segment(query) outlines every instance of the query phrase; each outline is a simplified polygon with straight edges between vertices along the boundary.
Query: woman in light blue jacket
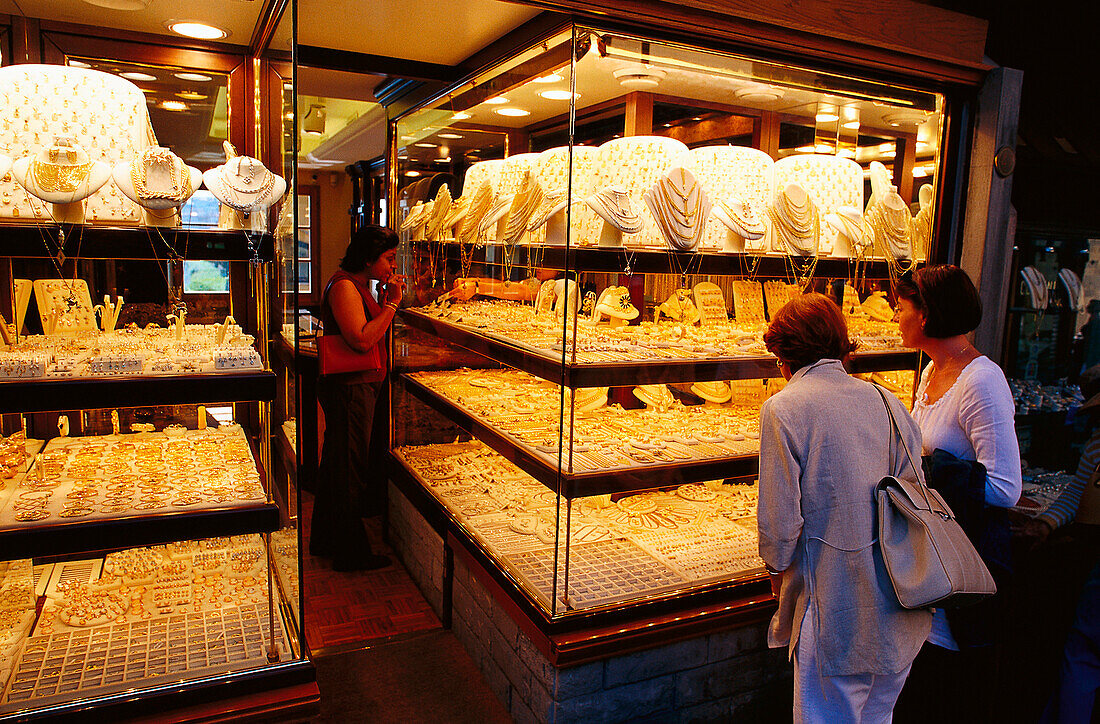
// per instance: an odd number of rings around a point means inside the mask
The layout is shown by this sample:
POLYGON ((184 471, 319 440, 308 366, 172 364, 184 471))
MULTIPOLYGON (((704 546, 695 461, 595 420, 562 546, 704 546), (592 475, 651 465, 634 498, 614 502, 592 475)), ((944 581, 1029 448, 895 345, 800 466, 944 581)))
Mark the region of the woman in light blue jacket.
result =
MULTIPOLYGON (((820 293, 798 296, 775 314, 764 339, 789 384, 762 405, 758 519, 760 554, 773 574, 773 590, 778 596, 778 609, 770 624, 769 646, 787 646, 795 669, 794 716, 795 722, 888 722, 910 667, 931 627, 931 612, 903 610, 893 592, 875 538, 875 486, 886 475, 916 476, 899 445, 881 393, 871 384, 848 376, 841 362, 853 349, 840 308, 820 293)), ((885 395, 910 450, 920 450, 920 433, 898 398, 885 395)))

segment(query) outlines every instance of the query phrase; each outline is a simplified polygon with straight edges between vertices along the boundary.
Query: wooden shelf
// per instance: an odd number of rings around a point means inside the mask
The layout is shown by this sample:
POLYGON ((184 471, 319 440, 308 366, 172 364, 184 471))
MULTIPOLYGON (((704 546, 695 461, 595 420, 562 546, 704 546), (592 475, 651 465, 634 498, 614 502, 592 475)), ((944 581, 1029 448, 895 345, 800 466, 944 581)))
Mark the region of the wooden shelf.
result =
POLYGON ((249 242, 257 248, 260 261, 272 261, 274 257, 274 239, 271 233, 254 233, 241 230, 221 230, 176 228, 128 227, 34 223, 0 223, 0 239, 3 243, 4 255, 8 257, 37 258, 57 257, 59 250, 68 258, 93 259, 164 260, 174 256, 194 260, 231 261, 247 261, 254 257, 249 242), (64 234, 63 248, 59 244, 62 230, 64 234))
MULTIPOLYGON (((713 357, 694 359, 646 360, 566 365, 561 354, 526 346, 491 336, 473 327, 437 319, 413 309, 406 309, 401 312, 403 321, 409 326, 431 334, 501 363, 547 380, 569 387, 596 387, 718 380, 759 379, 781 376, 772 356, 713 357)), ((917 368, 919 353, 912 350, 895 351, 856 353, 851 357, 850 372, 858 373, 917 368)))
POLYGON ((0 382, 0 413, 27 412, 46 412, 81 409, 115 408, 194 403, 198 404, 247 401, 272 401, 276 391, 276 376, 272 371, 261 371, 187 374, 168 376, 131 376, 88 378, 40 378, 0 382))
MULTIPOLYGON (((523 267, 530 263, 536 266, 555 269, 608 273, 623 273, 628 263, 633 273, 692 274, 712 274, 782 278, 790 276, 789 262, 785 256, 757 256, 741 253, 727 253, 715 251, 693 252, 675 252, 659 249, 636 249, 624 247, 570 247, 549 245, 523 245, 515 247, 513 267, 523 267)), ((814 276, 818 278, 847 278, 854 275, 855 260, 825 257, 818 260, 814 276)), ((503 263, 503 245, 490 243, 473 249, 473 263, 498 265, 503 263)), ((890 278, 886 260, 872 260, 862 264, 861 271, 866 277, 876 279, 890 278)), ((431 242, 440 244, 447 261, 459 262, 459 245, 454 241, 431 242)))

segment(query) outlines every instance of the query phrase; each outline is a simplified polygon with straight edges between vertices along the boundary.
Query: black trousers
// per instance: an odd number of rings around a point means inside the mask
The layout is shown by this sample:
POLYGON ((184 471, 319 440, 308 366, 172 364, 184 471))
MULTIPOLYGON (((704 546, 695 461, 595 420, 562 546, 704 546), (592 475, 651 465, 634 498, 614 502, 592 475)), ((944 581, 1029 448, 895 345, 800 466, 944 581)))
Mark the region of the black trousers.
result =
POLYGON ((347 383, 322 377, 318 380, 317 395, 325 416, 325 432, 311 524, 310 553, 340 560, 350 560, 370 554, 370 546, 362 518, 379 514, 385 509, 386 485, 384 451, 388 442, 386 397, 383 382, 365 382, 347 383))

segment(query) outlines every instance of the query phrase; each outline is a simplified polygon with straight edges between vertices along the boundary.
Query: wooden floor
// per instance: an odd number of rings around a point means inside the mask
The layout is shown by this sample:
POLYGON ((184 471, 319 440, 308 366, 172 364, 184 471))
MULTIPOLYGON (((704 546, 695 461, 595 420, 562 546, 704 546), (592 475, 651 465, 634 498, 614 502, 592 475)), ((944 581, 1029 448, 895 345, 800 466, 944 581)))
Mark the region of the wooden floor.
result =
POLYGON ((348 650, 387 639, 441 628, 441 624, 391 549, 382 541, 380 526, 376 520, 369 521, 368 528, 373 550, 390 556, 392 563, 389 567, 372 571, 341 573, 332 570, 330 561, 310 556, 308 552, 309 528, 313 502, 312 494, 302 491, 302 497, 304 605, 307 643, 314 654, 324 654, 327 649, 348 650))

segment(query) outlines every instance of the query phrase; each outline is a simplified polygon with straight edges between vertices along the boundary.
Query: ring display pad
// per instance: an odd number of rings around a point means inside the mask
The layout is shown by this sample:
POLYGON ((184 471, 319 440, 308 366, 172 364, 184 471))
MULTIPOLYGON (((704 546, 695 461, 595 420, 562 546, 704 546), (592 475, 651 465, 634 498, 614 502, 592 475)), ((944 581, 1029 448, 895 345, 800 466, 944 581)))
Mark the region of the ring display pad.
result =
MULTIPOLYGON (((66 136, 88 153, 91 161, 101 161, 113 166, 143 152, 146 147, 157 145, 149 119, 145 94, 134 84, 120 77, 94 70, 55 65, 22 64, 0 67, 0 96, 4 109, 0 123, 0 146, 15 155, 32 156, 49 147, 56 137, 66 136)), ((140 208, 109 182, 87 199, 84 215, 87 222, 132 225, 140 223, 140 208)), ((0 219, 33 222, 50 221, 50 212, 45 203, 31 197, 13 180, 0 178, 0 219)))
POLYGON ((0 689, 7 680, 16 662, 18 653, 34 622, 36 610, 36 591, 33 566, 30 559, 0 562, 0 689))
MULTIPOLYGON (((583 237, 584 229, 591 225, 594 213, 582 200, 592 193, 598 148, 585 146, 574 146, 572 150, 572 209, 563 208, 571 217, 572 244, 578 244, 583 237)), ((569 176, 569 166, 570 152, 568 147, 558 147, 543 152, 535 159, 534 172, 544 191, 549 194, 555 192, 568 193, 570 181, 569 176)), ((533 244, 547 243, 547 233, 551 234, 548 243, 564 245, 565 239, 558 240, 553 229, 546 228, 553 224, 552 220, 532 232, 530 239, 533 244)))
POLYGON ((159 512, 178 512, 260 504, 267 500, 248 442, 240 427, 231 432, 220 432, 215 429, 117 435, 52 439, 37 457, 30 470, 12 480, 13 493, 0 512, 0 529, 98 520, 159 512))
MULTIPOLYGON (((774 161, 767 153, 753 148, 728 146, 707 146, 690 150, 692 161, 690 167, 713 203, 732 198, 739 199, 751 205, 758 216, 762 216, 772 199, 774 161)), ((705 250, 721 249, 727 235, 727 228, 717 219, 712 217, 707 220, 707 225, 702 244, 705 250)), ((754 245, 752 241, 747 244, 749 249, 762 248, 762 241, 754 245)))
POLYGON ((700 324, 707 325, 728 322, 728 312, 724 293, 718 285, 710 282, 700 282, 695 285, 692 290, 696 307, 700 314, 700 324))
MULTIPOLYGON (((643 194, 676 166, 691 168, 691 161, 687 146, 675 139, 660 137, 637 136, 614 139, 603 144, 598 149, 593 184, 594 191, 613 185, 621 188, 629 195, 633 207, 642 217, 645 223, 641 233, 623 235, 623 244, 628 247, 667 248, 665 239, 643 200, 643 194)), ((593 245, 599 239, 602 220, 594 212, 588 220, 584 235, 588 244, 593 245)))
MULTIPOLYGON (((562 591, 565 569, 560 555, 557 575, 559 599, 576 608, 601 605, 738 574, 756 572, 764 566, 758 557, 755 519, 757 486, 712 483, 683 485, 673 490, 635 494, 613 502, 604 495, 561 504, 560 523, 563 532, 569 526, 569 590, 562 591)), ((479 441, 398 448, 397 455, 423 484, 499 562, 515 574, 527 589, 546 603, 553 597, 556 495, 479 441)))
POLYGON ((95 316, 87 282, 82 279, 40 279, 33 282, 34 294, 42 327, 48 334, 55 334, 92 331, 96 330, 95 316))
POLYGON ((763 290, 769 318, 773 318, 778 310, 801 292, 797 284, 789 284, 785 282, 776 280, 763 281, 763 290))
POLYGON ((854 161, 845 157, 816 154, 807 154, 786 157, 774 163, 774 189, 782 189, 794 182, 804 189, 817 207, 821 221, 820 249, 822 254, 832 254, 838 231, 824 221, 825 216, 836 211, 840 207, 864 208, 863 195, 864 184, 862 168, 854 161))
POLYGON ((757 325, 765 322, 765 312, 763 292, 760 282, 747 280, 733 280, 734 316, 737 323, 744 325, 757 325))

